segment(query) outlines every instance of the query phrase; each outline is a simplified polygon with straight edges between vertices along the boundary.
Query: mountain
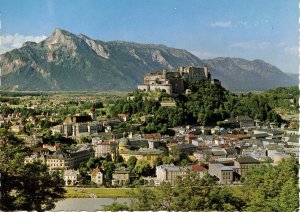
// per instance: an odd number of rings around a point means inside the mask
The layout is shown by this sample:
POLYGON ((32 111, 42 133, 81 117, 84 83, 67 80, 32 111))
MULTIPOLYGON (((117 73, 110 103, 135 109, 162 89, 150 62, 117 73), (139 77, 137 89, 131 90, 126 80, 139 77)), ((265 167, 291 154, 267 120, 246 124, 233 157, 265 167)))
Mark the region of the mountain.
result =
POLYGON ((205 65, 200 59, 185 50, 170 48, 163 45, 144 45, 135 43, 119 41, 107 42, 93 40, 84 35, 75 35, 62 29, 56 29, 51 36, 39 43, 27 42, 19 49, 15 49, 2 55, 0 63, 2 67, 2 89, 29 90, 130 90, 134 88, 143 81, 143 76, 145 73, 166 68, 175 68, 182 65, 205 65))
POLYGON ((137 85, 143 82, 143 77, 145 73, 158 70, 176 68, 180 66, 205 66, 207 63, 212 69, 212 76, 221 80, 223 85, 227 88, 237 91, 242 90, 263 90, 273 87, 292 85, 294 84, 293 78, 286 75, 277 68, 260 60, 250 61, 233 58, 219 58, 208 60, 202 60, 185 50, 172 48, 163 45, 139 44, 131 42, 117 41, 105 42, 92 39, 84 35, 76 35, 61 29, 55 29, 51 36, 39 43, 29 42, 25 42, 21 48, 13 50, 1 55, 0 65, 2 68, 2 90, 50 90, 57 91, 102 90, 130 90, 135 89, 137 85))
POLYGON ((215 78, 221 79, 223 86, 228 89, 234 91, 260 91, 265 90, 270 88, 291 86, 294 85, 298 85, 298 77, 291 75, 286 74, 276 67, 272 65, 261 60, 253 60, 251 61, 239 58, 219 57, 218 58, 203 60, 207 65, 211 68, 215 78))
POLYGON ((284 73, 290 77, 297 79, 299 78, 299 73, 284 73))

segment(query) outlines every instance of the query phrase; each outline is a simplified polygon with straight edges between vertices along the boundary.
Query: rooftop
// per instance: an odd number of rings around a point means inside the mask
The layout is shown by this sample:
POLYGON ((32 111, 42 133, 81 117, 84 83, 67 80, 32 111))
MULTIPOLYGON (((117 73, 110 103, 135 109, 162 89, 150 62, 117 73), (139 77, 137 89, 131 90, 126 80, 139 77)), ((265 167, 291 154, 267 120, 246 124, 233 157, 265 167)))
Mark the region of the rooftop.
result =
POLYGON ((164 152, 158 149, 152 149, 144 148, 140 148, 140 149, 136 151, 128 150, 124 150, 121 152, 119 153, 124 154, 140 155, 159 155, 163 153, 164 152))
POLYGON ((247 164, 260 163, 259 160, 254 159, 253 157, 246 156, 244 157, 240 157, 235 160, 241 164, 247 164))
POLYGON ((165 165, 158 166, 157 169, 163 169, 167 171, 172 171, 170 172, 174 171, 173 172, 179 171, 177 172, 182 171, 186 171, 186 169, 182 167, 176 166, 173 164, 168 164, 170 165, 165 164, 165 165))
POLYGON ((92 116, 70 116, 68 117, 64 120, 64 124, 74 124, 78 123, 91 122, 93 121, 91 117, 92 116))
POLYGON ((230 139, 245 139, 250 138, 250 136, 245 134, 226 134, 222 137, 230 139))
POLYGON ((204 167, 200 165, 193 165, 191 166, 192 170, 199 172, 203 172, 208 170, 204 167))

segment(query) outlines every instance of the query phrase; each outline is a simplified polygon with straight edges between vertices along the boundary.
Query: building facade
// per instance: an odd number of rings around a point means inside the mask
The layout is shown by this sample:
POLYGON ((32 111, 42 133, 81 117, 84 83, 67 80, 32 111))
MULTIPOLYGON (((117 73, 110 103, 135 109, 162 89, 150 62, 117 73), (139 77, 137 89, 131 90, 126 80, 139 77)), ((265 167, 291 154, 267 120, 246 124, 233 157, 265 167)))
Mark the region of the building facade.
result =
POLYGON ((175 164, 171 164, 169 165, 165 165, 157 166, 156 169, 156 176, 157 176, 156 180, 156 184, 159 184, 163 182, 164 181, 170 182, 172 184, 170 185, 175 185, 176 179, 180 176, 185 176, 187 173, 187 169, 183 167, 179 167, 174 165, 175 164))
POLYGON ((100 142, 93 145, 93 148, 95 152, 95 157, 106 157, 108 155, 113 153, 113 149, 117 146, 116 145, 114 142, 104 141, 102 142, 100 142))
POLYGON ((98 122, 94 121, 91 116, 87 115, 89 116, 68 116, 64 121, 62 125, 58 125, 51 128, 53 134, 57 133, 61 133, 66 137, 73 136, 75 137, 84 136, 96 134, 102 130, 102 125, 98 122))
POLYGON ((244 177, 247 171, 252 168, 260 165, 260 161, 249 156, 245 156, 247 157, 240 157, 234 160, 234 165, 236 168, 236 172, 242 177, 244 177))
POLYGON ((144 85, 138 85, 138 89, 142 91, 162 90, 169 94, 179 94, 184 92, 184 81, 194 82, 198 81, 203 80, 211 81, 211 83, 216 84, 221 84, 219 80, 211 80, 211 75, 210 70, 206 67, 195 67, 191 66, 187 67, 182 66, 177 69, 167 71, 167 70, 160 71, 151 73, 144 74, 144 85))
POLYGON ((102 185, 103 183, 104 176, 100 169, 98 168, 96 168, 92 170, 91 175, 91 181, 97 184, 98 185, 102 185))
POLYGON ((94 154, 94 150, 91 148, 84 147, 74 150, 64 149, 60 149, 55 152, 51 155, 50 153, 45 151, 35 152, 29 156, 25 157, 25 164, 27 163, 31 163, 37 161, 39 161, 47 165, 50 170, 60 169, 61 170, 75 169, 78 168, 81 162, 87 162, 94 154))
POLYGON ((209 163, 209 168, 208 173, 212 176, 218 177, 220 185, 221 184, 230 184, 234 181, 233 180, 234 167, 228 166, 226 166, 220 163, 209 163))
POLYGON ((129 169, 124 167, 120 167, 120 168, 114 170, 113 174, 112 175, 113 180, 112 183, 114 185, 123 185, 128 181, 130 180, 130 171, 129 169))
POLYGON ((66 186, 72 186, 77 185, 78 182, 79 170, 65 170, 63 176, 65 183, 66 186))

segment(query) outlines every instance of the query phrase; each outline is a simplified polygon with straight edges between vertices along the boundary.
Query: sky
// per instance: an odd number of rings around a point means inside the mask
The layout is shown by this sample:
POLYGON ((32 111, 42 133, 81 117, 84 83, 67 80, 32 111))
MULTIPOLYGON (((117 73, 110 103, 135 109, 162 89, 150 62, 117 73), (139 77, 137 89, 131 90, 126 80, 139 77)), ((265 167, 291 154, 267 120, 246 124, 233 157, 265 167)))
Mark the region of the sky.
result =
POLYGON ((61 28, 76 34, 84 34, 93 39, 106 41, 119 40, 131 41, 141 43, 163 44, 175 48, 185 49, 202 59, 221 57, 237 57, 250 60, 261 59, 276 66, 285 72, 298 73, 299 53, 299 9, 298 0, 161 0, 0 0, 1 23, 0 36, 0 54, 19 47, 26 41, 32 41, 39 42, 52 34, 55 28, 61 28))

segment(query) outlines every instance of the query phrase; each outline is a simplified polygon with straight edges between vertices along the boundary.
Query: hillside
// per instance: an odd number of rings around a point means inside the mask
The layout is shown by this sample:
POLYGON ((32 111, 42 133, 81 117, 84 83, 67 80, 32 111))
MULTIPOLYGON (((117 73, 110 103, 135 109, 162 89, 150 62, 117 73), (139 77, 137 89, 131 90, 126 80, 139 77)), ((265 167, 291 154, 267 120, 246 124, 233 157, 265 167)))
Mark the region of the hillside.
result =
POLYGON ((139 44, 130 42, 118 41, 105 42, 92 39, 84 35, 75 35, 62 29, 56 29, 51 36, 39 43, 29 42, 24 43, 22 47, 11 51, 1 55, 0 65, 2 68, 2 90, 35 90, 54 91, 113 90, 128 91, 136 88, 137 84, 142 83, 144 74, 158 70, 176 68, 179 66, 204 66, 206 63, 213 68, 212 73, 213 78, 219 78, 225 87, 233 91, 260 90, 280 86, 295 85, 293 79, 285 74, 275 67, 260 61, 248 61, 241 59, 226 58, 222 59, 218 58, 210 60, 205 60, 205 63, 197 57, 185 50, 172 48, 163 45, 139 44))
POLYGON ((203 60, 208 66, 212 68, 215 77, 221 79, 224 87, 233 91, 260 91, 265 90, 270 88, 290 86, 293 85, 298 85, 298 78, 284 73, 281 70, 274 66, 261 60, 257 60, 249 61, 244 59, 238 58, 227 58, 220 57, 212 59, 203 60))

